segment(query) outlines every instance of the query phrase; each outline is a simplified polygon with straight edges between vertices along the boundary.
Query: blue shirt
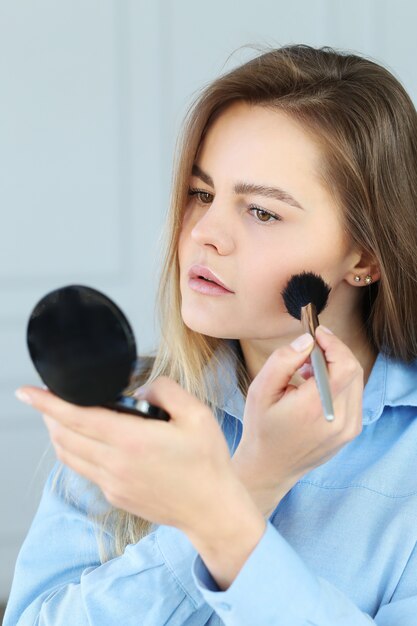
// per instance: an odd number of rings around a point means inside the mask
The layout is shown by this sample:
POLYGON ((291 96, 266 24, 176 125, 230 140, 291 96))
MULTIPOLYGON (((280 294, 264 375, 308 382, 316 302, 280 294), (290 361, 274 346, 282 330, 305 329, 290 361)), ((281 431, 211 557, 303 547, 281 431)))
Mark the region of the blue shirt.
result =
MULTIPOLYGON (((363 394, 363 432, 327 462, 305 475, 282 500, 270 517, 264 534, 227 590, 220 590, 185 534, 173 527, 155 525, 151 533, 135 544, 127 545, 123 555, 100 565, 93 527, 87 516, 88 492, 81 494, 78 504, 66 503, 57 492, 50 492, 50 486, 55 467, 46 484, 38 510, 19 554, 4 626, 115 626, 202 626, 206 625, 251 626, 416 626, 417 615, 417 363, 406 365, 379 354, 363 394)), ((225 383, 224 400, 219 410, 224 412, 223 428, 232 455, 241 437, 244 400, 235 382, 231 385, 225 383)), ((230 376, 234 376, 234 363, 225 361, 222 365, 230 376)))

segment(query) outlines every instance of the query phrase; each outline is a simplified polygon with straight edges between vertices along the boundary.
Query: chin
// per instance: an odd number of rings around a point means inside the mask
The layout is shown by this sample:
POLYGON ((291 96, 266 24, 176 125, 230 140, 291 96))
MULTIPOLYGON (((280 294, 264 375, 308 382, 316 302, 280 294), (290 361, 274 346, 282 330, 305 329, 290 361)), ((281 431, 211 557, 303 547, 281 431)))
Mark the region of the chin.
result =
POLYGON ((216 323, 213 319, 204 320, 201 316, 195 315, 188 315, 182 311, 182 318, 185 325, 191 330, 195 332, 209 337, 226 339, 230 338, 230 334, 227 334, 225 324, 216 323))

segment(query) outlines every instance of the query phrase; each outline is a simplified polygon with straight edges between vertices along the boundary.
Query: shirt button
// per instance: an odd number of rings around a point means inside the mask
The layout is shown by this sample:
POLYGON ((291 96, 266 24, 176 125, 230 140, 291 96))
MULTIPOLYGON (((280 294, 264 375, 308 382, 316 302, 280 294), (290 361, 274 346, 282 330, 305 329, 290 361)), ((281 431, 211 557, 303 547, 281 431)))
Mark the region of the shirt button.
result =
POLYGON ((226 611, 232 610, 231 609, 231 605, 227 603, 223 602, 219 602, 221 603, 218 603, 218 608, 222 609, 226 611))

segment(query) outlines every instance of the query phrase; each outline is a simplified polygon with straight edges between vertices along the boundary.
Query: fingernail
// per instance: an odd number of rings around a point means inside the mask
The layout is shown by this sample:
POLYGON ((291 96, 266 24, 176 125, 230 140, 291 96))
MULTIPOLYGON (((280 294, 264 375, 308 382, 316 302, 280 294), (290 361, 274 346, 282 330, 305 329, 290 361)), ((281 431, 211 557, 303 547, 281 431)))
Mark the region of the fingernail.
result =
POLYGON ((300 375, 302 376, 307 373, 310 373, 312 370, 311 364, 305 363, 297 370, 300 375))
POLYGON ((322 329, 325 333, 330 334, 334 334, 330 329, 325 326, 324 326, 320 324, 318 328, 322 329))
POLYGON ((310 333, 306 333, 298 337, 290 344, 293 349, 298 352, 302 352, 304 351, 314 343, 314 339, 310 333))
POLYGON ((32 404, 32 400, 30 396, 19 388, 15 392, 15 396, 21 401, 27 404, 32 404))

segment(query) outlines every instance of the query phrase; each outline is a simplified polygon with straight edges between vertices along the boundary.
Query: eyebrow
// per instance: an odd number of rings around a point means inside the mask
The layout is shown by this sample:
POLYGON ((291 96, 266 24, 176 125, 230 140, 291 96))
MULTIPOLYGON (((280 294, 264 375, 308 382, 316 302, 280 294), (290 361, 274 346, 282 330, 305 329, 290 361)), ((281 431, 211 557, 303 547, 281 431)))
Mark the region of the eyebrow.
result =
MULTIPOLYGON (((297 208, 304 210, 302 206, 291 194, 279 187, 273 187, 244 182, 237 182, 234 187, 234 192, 237 194, 250 194, 259 195, 279 200, 297 208)), ((206 173, 195 163, 192 168, 192 175, 193 175, 199 178, 209 186, 214 187, 212 178, 206 173)))

